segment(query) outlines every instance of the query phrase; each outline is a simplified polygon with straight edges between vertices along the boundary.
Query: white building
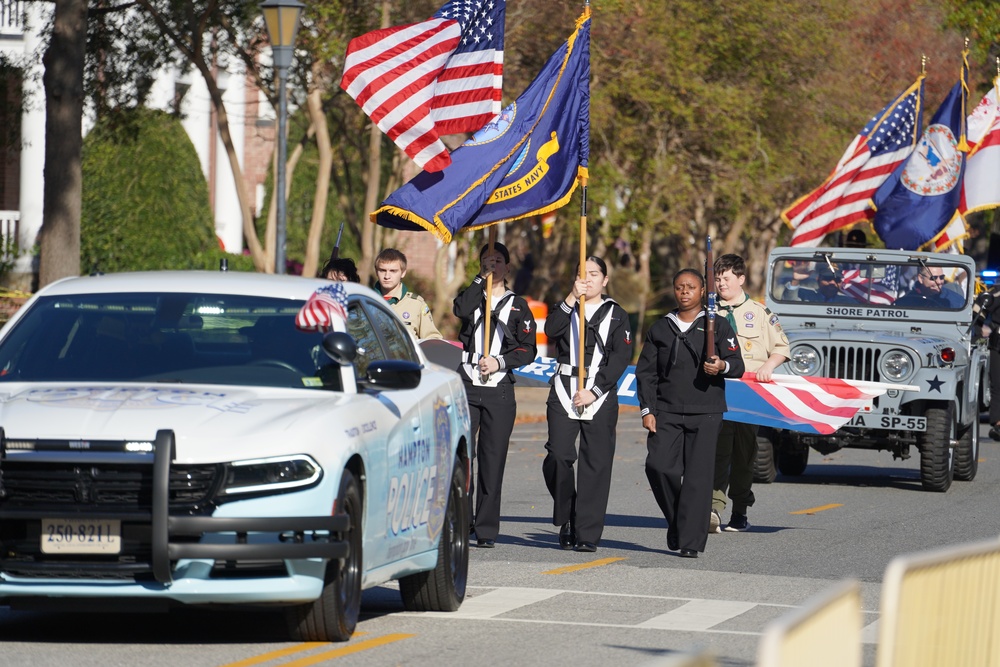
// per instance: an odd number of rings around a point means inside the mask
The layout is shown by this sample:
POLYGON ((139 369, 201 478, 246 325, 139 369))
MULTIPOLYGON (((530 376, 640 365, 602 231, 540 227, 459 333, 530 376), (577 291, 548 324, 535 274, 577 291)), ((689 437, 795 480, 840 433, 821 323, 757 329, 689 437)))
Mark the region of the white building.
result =
MULTIPOLYGON (((52 4, 17 0, 0 0, 0 50, 6 62, 19 64, 22 69, 20 99, 8 100, 0 109, 0 129, 15 123, 20 125, 20 146, 0 152, 0 233, 6 239, 16 237, 20 253, 4 287, 27 289, 37 269, 37 258, 32 255, 43 220, 45 137, 45 94, 42 82, 43 31, 51 16, 52 4)), ((214 213, 217 237, 228 252, 241 253, 243 248, 242 219, 231 169, 215 125, 215 116, 204 80, 196 71, 190 74, 170 71, 158 78, 147 104, 159 108, 171 108, 176 95, 186 88, 182 107, 183 124, 197 151, 208 186, 214 213)), ((263 200, 264 183, 274 143, 275 113, 260 92, 249 85, 243 69, 238 67, 219 68, 218 77, 237 154, 243 169, 253 210, 258 211, 263 200)), ((92 123, 92 119, 84 119, 85 132, 92 123)))

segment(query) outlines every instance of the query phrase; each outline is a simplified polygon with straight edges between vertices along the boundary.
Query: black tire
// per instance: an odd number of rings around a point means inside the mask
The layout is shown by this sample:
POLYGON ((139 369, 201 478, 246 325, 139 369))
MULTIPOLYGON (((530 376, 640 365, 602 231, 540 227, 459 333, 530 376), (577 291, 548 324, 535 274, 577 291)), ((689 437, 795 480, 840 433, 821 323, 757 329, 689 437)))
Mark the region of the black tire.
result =
POLYGON ((787 445, 779 449, 777 459, 777 466, 782 475, 789 476, 799 476, 803 474, 808 464, 809 450, 809 446, 797 445, 787 445))
POLYGON ((467 585, 469 550, 469 505, 467 497, 466 468, 464 461, 456 459, 450 487, 447 511, 438 546, 438 557, 436 567, 432 570, 405 576, 399 580, 400 592, 406 611, 457 611, 464 600, 467 585))
POLYGON ((918 444, 920 452, 920 470, 922 487, 927 491, 944 492, 949 489, 953 478, 954 458, 950 442, 953 431, 951 406, 943 408, 937 407, 926 409, 924 415, 927 421, 927 430, 918 437, 918 444))
POLYGON ((328 641, 339 642, 349 640, 355 629, 360 615, 362 567, 362 523, 363 509, 360 490, 357 480, 351 471, 345 470, 342 476, 336 505, 339 513, 346 513, 350 518, 350 529, 346 536, 350 549, 348 556, 342 560, 332 560, 327 563, 323 590, 319 598, 311 603, 287 608, 285 616, 290 636, 294 641, 328 641))
POLYGON ((954 454, 954 471, 953 476, 955 480, 964 481, 973 481, 978 471, 979 443, 980 437, 978 420, 974 420, 971 424, 961 432, 954 454))
POLYGON ((753 478, 754 483, 770 484, 775 480, 777 473, 774 457, 774 446, 771 440, 765 437, 757 437, 757 443, 758 447, 756 456, 754 461, 753 478))

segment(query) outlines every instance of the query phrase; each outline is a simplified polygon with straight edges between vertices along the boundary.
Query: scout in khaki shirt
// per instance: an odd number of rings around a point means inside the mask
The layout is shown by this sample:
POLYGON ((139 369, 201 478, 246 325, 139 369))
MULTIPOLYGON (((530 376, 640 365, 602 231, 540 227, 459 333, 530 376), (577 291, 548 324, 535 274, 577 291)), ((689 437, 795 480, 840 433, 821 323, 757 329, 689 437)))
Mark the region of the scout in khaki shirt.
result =
POLYGON ((418 339, 432 338, 441 340, 442 336, 435 326, 431 312, 423 298, 407 289, 401 282, 406 273, 407 261, 404 253, 392 248, 386 248, 379 253, 374 263, 378 280, 378 288, 383 297, 404 323, 418 339))
MULTIPOLYGON (((789 358, 789 344, 776 315, 760 303, 750 299, 743 289, 746 278, 746 264, 739 255, 727 254, 718 258, 714 264, 715 286, 720 299, 720 314, 724 314, 737 335, 747 373, 755 373, 757 381, 769 382, 775 368, 789 358)), ((721 532, 721 511, 725 509, 727 493, 733 504, 731 518, 724 530, 732 532, 742 532, 748 529, 747 508, 753 505, 755 499, 752 492, 753 466, 757 453, 757 426, 724 420, 717 444, 713 490, 713 508, 709 518, 709 533, 721 532)))

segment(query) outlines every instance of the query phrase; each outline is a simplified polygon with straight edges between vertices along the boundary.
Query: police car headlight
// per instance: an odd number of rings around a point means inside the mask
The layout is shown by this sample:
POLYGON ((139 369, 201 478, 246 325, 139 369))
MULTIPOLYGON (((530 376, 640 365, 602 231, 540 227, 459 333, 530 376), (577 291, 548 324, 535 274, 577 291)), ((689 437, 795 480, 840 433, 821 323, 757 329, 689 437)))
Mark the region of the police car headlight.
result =
POLYGON ((816 349, 807 345, 795 346, 791 351, 791 356, 788 362, 793 372, 799 375, 814 375, 819 371, 820 365, 820 356, 816 349))
POLYGON ((880 371, 883 377, 895 381, 903 381, 909 378, 914 371, 914 362, 911 356, 902 350, 892 350, 882 356, 879 363, 880 371))
POLYGON ((304 454, 290 457, 281 457, 238 461, 228 464, 222 493, 226 495, 275 492, 311 486, 319 481, 322 469, 314 459, 304 454))

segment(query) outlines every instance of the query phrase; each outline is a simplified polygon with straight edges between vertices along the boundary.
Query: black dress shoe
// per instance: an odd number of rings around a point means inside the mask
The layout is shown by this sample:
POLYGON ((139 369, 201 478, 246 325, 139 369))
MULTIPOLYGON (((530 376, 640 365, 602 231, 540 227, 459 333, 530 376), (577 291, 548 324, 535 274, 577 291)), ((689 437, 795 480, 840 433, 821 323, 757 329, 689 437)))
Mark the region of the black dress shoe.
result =
POLYGON ((597 548, 596 544, 592 542, 580 542, 575 545, 574 550, 578 552, 596 552, 597 548))
POLYGON ((559 538, 560 549, 567 550, 573 549, 576 541, 575 532, 572 522, 567 522, 560 527, 559 538))
POLYGON ((477 540, 477 546, 481 548, 495 548, 495 540, 491 539, 482 538, 477 540))
POLYGON ((680 556, 686 558, 698 558, 698 552, 693 549, 685 549, 681 548, 679 554, 680 556))

